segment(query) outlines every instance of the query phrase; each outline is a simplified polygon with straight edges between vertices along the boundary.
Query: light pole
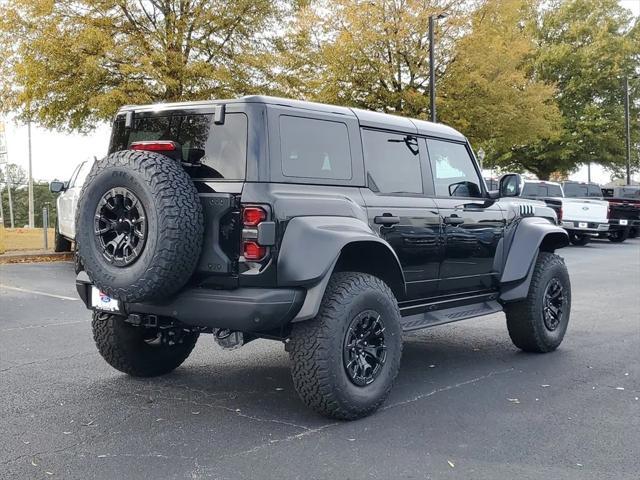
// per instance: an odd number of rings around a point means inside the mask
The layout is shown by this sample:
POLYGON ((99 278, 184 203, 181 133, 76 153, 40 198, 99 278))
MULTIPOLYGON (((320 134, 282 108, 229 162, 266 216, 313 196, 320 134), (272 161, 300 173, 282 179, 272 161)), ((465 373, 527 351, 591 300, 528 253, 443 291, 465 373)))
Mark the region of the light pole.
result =
POLYGON ((631 142, 630 119, 630 109, 629 86, 629 78, 638 79, 640 76, 636 75, 629 76, 628 75, 623 78, 624 94, 625 136, 626 173, 626 181, 627 185, 631 185, 631 142))
POLYGON ((439 14, 429 16, 429 68, 430 84, 429 82, 430 90, 430 115, 432 123, 437 121, 436 109, 435 92, 435 56, 434 52, 435 48, 434 31, 434 26, 435 20, 446 18, 447 13, 441 13, 439 14))
POLYGON ((34 197, 33 186, 32 163, 32 153, 31 130, 31 120, 30 116, 27 122, 28 134, 28 220, 30 228, 34 228, 34 197))

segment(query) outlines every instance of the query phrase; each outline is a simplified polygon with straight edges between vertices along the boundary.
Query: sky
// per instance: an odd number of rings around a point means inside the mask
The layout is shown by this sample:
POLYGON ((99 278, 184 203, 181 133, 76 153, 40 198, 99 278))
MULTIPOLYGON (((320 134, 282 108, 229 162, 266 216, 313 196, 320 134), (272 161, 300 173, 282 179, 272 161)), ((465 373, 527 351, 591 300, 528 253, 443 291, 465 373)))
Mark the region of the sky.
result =
MULTIPOLYGON (((106 155, 109 141, 110 128, 108 124, 103 124, 87 135, 65 133, 44 129, 32 124, 32 152, 33 174, 34 180, 44 180, 49 181, 54 179, 67 180, 76 166, 81 162, 94 157, 101 158, 106 155)), ((28 138, 26 126, 5 119, 6 137, 9 163, 15 163, 23 166, 26 171, 28 164, 28 138)), ((598 165, 592 165, 591 174, 592 181, 604 184, 610 182, 610 173, 598 165)), ((640 0, 618 0, 621 5, 631 10, 635 16, 640 16, 640 0)), ((573 180, 582 181, 587 181, 587 167, 585 166, 569 177, 573 180)))

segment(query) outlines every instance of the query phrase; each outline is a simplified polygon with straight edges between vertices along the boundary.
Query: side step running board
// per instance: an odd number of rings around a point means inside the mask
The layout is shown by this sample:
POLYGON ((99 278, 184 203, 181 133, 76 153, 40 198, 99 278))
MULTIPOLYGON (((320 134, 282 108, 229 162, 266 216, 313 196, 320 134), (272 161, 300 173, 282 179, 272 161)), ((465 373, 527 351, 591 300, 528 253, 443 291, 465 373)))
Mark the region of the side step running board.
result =
POLYGON ((477 317, 499 312, 502 311, 502 306, 496 300, 491 300, 478 303, 422 313, 401 318, 401 324, 403 331, 411 331, 477 317))

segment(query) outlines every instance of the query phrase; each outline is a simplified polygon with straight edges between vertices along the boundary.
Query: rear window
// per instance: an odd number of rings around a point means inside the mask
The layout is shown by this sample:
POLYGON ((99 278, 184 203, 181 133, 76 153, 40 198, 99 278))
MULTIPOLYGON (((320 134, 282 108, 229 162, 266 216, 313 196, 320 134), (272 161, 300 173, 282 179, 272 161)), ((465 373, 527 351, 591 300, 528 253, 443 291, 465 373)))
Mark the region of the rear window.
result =
POLYGON ((247 130, 247 116, 241 113, 226 113, 224 125, 215 125, 211 114, 155 116, 137 116, 130 131, 125 130, 123 117, 118 117, 115 123, 109 153, 129 148, 134 141, 169 140, 181 144, 183 161, 194 166, 195 171, 190 172, 193 177, 230 180, 244 180, 246 170, 247 130))
POLYGON ((640 188, 638 187, 620 187, 617 192, 617 196, 623 198, 636 199, 640 199, 640 188))
POLYGON ((602 197, 602 193, 600 189, 597 185, 592 185, 572 183, 567 183, 563 185, 564 193, 566 197, 577 197, 581 198, 592 197, 602 197))
POLYGON ((346 124, 338 122, 282 115, 280 119, 280 135, 282 162, 282 174, 287 177, 295 177, 321 179, 348 180, 352 177, 349 137, 346 124))
POLYGON ((525 183, 522 193, 522 196, 533 197, 562 197, 562 190, 559 185, 555 185, 543 183, 525 183))

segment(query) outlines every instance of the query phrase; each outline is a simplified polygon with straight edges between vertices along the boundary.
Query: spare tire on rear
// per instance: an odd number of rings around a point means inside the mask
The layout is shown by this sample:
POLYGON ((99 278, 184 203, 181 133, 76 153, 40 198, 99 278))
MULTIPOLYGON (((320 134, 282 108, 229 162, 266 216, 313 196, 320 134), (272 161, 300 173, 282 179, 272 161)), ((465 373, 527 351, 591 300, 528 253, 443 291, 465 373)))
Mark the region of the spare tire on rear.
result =
POLYGON ((154 152, 126 150, 114 153, 95 163, 81 191, 76 217, 78 252, 86 273, 97 287, 108 295, 126 302, 138 302, 162 298, 173 294, 183 287, 195 270, 201 252, 203 235, 203 219, 202 208, 195 186, 178 161, 154 152))

